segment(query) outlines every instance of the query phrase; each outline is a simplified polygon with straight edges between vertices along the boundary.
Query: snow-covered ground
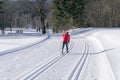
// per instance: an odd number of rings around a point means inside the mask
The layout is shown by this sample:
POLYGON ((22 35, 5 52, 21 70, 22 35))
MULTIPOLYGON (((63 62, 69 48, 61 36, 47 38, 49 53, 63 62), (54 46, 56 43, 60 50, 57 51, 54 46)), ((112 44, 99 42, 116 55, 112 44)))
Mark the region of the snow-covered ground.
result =
POLYGON ((29 44, 30 46, 31 43, 35 43, 45 38, 45 36, 43 37, 32 37, 34 36, 30 37, 21 36, 17 37, 19 36, 13 36, 9 37, 11 36, 2 37, 4 36, 0 37, 0 52, 2 52, 8 50, 14 49, 17 48, 28 45, 29 44))
POLYGON ((120 29, 118 28, 114 28, 116 29, 105 29, 95 33, 95 34, 92 36, 97 37, 98 40, 100 40, 101 44, 103 47, 106 54, 111 67, 115 77, 115 80, 120 80, 120 61, 119 63, 120 59, 120 29))
POLYGON ((120 78, 120 73, 119 69, 120 65, 119 61, 120 51, 120 42, 119 44, 120 38, 120 29, 116 28, 117 29, 101 29, 89 28, 87 29, 79 29, 73 30, 70 32, 71 36, 71 40, 69 44, 69 52, 67 55, 64 50, 64 54, 61 54, 62 40, 61 35, 47 34, 49 35, 43 35, 33 36, 35 35, 29 36, 21 36, 23 35, 16 36, 17 34, 13 36, 0 36, 0 80, 119 80, 120 78))

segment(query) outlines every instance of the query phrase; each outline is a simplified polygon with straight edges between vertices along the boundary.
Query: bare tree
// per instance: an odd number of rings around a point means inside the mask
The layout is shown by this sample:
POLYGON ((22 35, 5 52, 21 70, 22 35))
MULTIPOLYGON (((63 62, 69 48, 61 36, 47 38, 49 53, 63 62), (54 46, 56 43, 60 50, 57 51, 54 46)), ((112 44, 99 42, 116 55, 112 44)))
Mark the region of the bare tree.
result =
POLYGON ((46 6, 45 5, 47 0, 36 0, 32 1, 29 1, 29 3, 31 6, 32 13, 33 15, 31 16, 35 16, 39 17, 41 25, 42 25, 42 33, 45 34, 46 33, 45 26, 45 20, 47 15, 46 6))
POLYGON ((104 27, 116 27, 120 26, 119 24, 120 24, 119 22, 120 18, 120 8, 119 10, 120 4, 119 6, 120 2, 119 0, 113 0, 115 1, 111 0, 86 0, 86 7, 84 11, 85 11, 84 20, 84 24, 85 26, 89 26, 104 27))
POLYGON ((5 17, 6 27, 9 27, 11 32, 12 32, 12 28, 14 25, 16 14, 16 8, 17 4, 15 2, 9 1, 5 1, 4 6, 5 4, 4 9, 5 15, 6 19, 5 17))

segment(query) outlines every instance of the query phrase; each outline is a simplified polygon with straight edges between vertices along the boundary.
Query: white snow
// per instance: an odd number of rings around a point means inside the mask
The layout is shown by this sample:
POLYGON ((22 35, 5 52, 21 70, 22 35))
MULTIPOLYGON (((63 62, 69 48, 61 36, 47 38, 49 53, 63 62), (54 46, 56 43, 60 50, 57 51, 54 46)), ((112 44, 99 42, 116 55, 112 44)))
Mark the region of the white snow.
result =
POLYGON ((120 38, 120 30, 119 28, 113 29, 102 29, 92 28, 89 28, 85 29, 81 29, 71 30, 70 35, 71 33, 71 40, 69 44, 69 48, 70 52, 68 54, 64 53, 65 54, 61 55, 62 39, 60 34, 56 35, 52 34, 47 34, 52 36, 50 36, 50 37, 46 35, 37 36, 31 35, 33 36, 17 36, 17 34, 14 36, 0 36, 0 55, 1 53, 0 57, 0 80, 119 80, 120 78, 120 69, 119 71, 120 63, 119 64, 120 57, 119 59, 120 53, 120 42, 119 44, 120 38), (13 50, 12 51, 12 52, 9 51, 13 50))
POLYGON ((28 44, 34 43, 41 40, 45 38, 46 37, 19 37, 19 38, 15 36, 10 36, 12 37, 5 36, 7 37, 0 37, 0 52, 12 49, 24 46, 28 44))
POLYGON ((105 29, 95 33, 93 36, 97 37, 101 42, 101 43, 103 46, 106 54, 111 67, 116 79, 117 80, 119 80, 120 78, 120 61, 119 63, 120 59, 120 41, 119 43, 120 39, 120 29, 118 28, 114 28, 116 29, 105 29))

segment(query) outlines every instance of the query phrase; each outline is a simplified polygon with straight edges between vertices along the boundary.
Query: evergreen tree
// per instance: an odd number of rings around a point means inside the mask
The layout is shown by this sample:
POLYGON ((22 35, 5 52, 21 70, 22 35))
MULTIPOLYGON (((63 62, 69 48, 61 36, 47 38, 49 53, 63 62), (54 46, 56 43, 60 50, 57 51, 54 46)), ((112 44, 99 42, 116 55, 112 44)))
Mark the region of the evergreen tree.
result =
POLYGON ((54 0, 53 3, 53 13, 54 17, 55 25, 58 24, 57 26, 60 24, 64 24, 61 26, 65 25, 64 26, 72 26, 70 27, 74 26, 79 27, 77 26, 82 26, 82 20, 83 22, 82 15, 83 17, 84 4, 85 4, 83 0, 54 0), (69 25, 68 24, 69 22, 69 25))

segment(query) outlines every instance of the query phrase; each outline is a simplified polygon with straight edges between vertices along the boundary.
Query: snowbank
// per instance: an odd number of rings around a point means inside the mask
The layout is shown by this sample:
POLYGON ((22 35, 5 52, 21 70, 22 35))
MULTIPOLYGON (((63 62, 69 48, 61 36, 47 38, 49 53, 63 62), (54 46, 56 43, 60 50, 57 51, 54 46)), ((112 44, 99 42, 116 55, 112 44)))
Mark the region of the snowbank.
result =
POLYGON ((107 56, 112 69, 114 74, 115 74, 116 80, 120 80, 120 69, 119 71, 120 67, 120 61, 119 63, 120 59, 120 41, 119 43, 120 39, 120 29, 103 29, 105 30, 101 30, 97 32, 92 35, 93 36, 100 40, 102 45, 103 45, 104 49, 105 52, 107 56))

